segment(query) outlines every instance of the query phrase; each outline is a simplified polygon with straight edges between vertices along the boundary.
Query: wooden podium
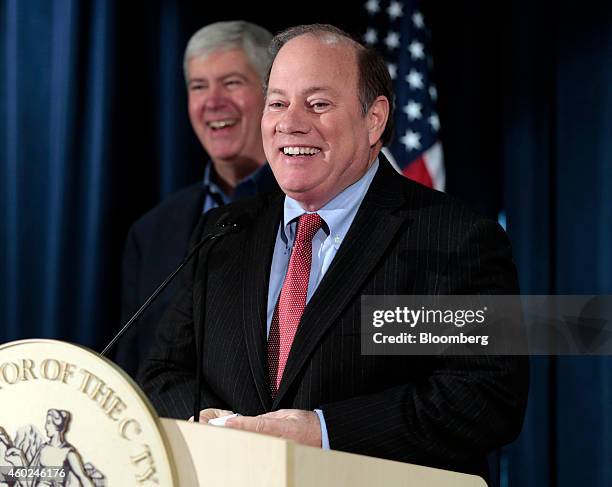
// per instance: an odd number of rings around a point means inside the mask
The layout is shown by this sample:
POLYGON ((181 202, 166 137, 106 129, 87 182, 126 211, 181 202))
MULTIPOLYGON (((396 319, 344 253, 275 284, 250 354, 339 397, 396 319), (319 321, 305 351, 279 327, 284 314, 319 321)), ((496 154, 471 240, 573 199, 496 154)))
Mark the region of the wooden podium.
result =
POLYGON ((161 422, 170 445, 180 487, 353 487, 375 486, 380 487, 486 487, 484 480, 476 476, 336 451, 328 451, 300 445, 290 441, 258 434, 224 428, 162 418, 161 422))

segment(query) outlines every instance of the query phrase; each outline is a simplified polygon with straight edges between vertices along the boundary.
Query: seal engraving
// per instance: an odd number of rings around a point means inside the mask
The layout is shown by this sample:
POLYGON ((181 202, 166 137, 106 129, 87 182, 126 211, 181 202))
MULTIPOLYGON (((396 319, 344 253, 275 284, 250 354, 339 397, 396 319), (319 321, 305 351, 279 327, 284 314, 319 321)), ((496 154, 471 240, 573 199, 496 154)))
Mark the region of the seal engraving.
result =
POLYGON ((0 345, 0 401, 2 412, 0 419, 0 487, 109 487, 122 486, 155 487, 173 487, 177 485, 176 474, 165 433, 153 408, 135 383, 112 362, 83 347, 52 340, 24 340, 0 345))
MULTIPOLYGON (((47 467, 51 469, 61 467, 61 477, 57 474, 53 480, 35 479, 31 485, 35 487, 68 486, 79 485, 85 487, 106 487, 105 476, 90 463, 84 463, 77 449, 65 439, 70 423, 72 415, 68 411, 56 409, 48 409, 44 430, 48 439, 45 441, 37 428, 33 424, 18 429, 14 443, 4 428, 0 425, 0 440, 5 446, 4 459, 14 467, 26 467, 33 472, 39 472, 41 467, 47 467)), ((24 486, 28 484, 24 481, 18 480, 16 485, 24 486)))

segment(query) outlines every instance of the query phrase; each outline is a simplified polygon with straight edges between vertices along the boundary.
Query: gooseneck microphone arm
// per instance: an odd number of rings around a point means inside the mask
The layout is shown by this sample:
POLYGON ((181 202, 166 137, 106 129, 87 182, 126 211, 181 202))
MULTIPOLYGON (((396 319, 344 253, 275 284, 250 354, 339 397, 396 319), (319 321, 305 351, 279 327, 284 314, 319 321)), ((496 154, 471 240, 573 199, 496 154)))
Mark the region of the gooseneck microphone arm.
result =
POLYGON ((130 319, 126 323, 99 355, 107 356, 108 352, 112 349, 117 342, 133 325, 155 300, 174 279, 179 272, 187 265, 200 248, 208 242, 213 241, 229 233, 237 231, 240 228, 236 222, 229 222, 230 218, 229 213, 226 213, 219 218, 217 224, 220 228, 218 231, 208 234, 197 243, 175 271, 170 274, 149 297, 130 319))

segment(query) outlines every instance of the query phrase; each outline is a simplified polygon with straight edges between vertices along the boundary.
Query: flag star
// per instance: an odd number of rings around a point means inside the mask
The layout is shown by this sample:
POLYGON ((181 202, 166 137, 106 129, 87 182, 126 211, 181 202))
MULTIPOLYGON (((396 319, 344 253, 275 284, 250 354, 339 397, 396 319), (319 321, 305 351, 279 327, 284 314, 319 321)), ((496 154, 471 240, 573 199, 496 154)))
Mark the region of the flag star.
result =
POLYGON ((369 45, 373 45, 377 43, 378 39, 378 34, 376 30, 372 28, 368 28, 364 36, 364 41, 369 45))
POLYGON ((390 30, 387 36, 384 41, 388 49, 391 49, 398 48, 400 44, 400 38, 399 33, 390 30))
POLYGON ((409 120, 413 121, 421 118, 422 115, 421 112, 422 105, 412 100, 410 100, 403 108, 404 113, 408 116, 409 120))
POLYGON ((403 7, 401 3, 397 1, 391 1, 389 8, 388 6, 387 12, 391 20, 394 20, 403 15, 403 10, 402 12, 403 7))
POLYGON ((388 63, 387 66, 391 79, 393 80, 397 78, 397 67, 396 65, 392 63, 388 63))
POLYGON ((368 0, 365 5, 365 9, 367 10, 370 15, 374 14, 380 11, 379 1, 377 0, 368 0))
POLYGON ((430 124, 434 132, 438 131, 440 127, 440 123, 438 115, 434 113, 427 119, 430 124))
POLYGON ((407 151, 413 150, 417 150, 421 148, 420 135, 410 130, 407 130, 404 136, 400 140, 401 144, 405 145, 407 151))
POLYGON ((421 13, 417 11, 412 16, 412 20, 416 28, 423 28, 425 24, 424 23, 424 18, 422 14, 421 13))
POLYGON ((412 69, 409 73, 410 74, 406 75, 405 79, 408 83, 412 89, 422 89, 423 87, 423 79, 422 75, 418 72, 416 70, 412 69))
POLYGON ((432 101, 437 101, 437 98, 438 96, 436 87, 433 85, 432 84, 429 88, 429 94, 432 101))
POLYGON ((413 41, 408 47, 408 49, 411 55, 412 59, 422 59, 425 57, 424 52, 424 47, 422 43, 415 41, 413 41))

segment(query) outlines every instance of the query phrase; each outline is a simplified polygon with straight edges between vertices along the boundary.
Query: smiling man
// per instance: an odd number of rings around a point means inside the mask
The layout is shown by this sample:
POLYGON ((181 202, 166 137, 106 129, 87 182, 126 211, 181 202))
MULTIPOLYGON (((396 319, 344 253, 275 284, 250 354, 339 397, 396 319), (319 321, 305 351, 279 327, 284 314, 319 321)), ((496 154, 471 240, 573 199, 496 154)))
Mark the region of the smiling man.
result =
MULTIPOLYGON (((207 270, 208 292, 202 297, 203 262, 193 263, 184 288, 160 328, 159 340, 140 380, 161 415, 189 418, 195 390, 195 337, 204 332, 202 420, 236 412, 244 415, 226 421, 228 426, 292 439, 305 444, 473 473, 486 476, 486 453, 513 439, 520 432, 527 395, 527 361, 512 357, 449 357, 370 356, 361 354, 361 295, 517 293, 517 282, 508 241, 500 227, 439 193, 397 175, 379 150, 391 138, 393 98, 389 76, 382 58, 329 24, 294 27, 276 36, 272 44, 274 59, 267 85, 266 100, 261 125, 265 152, 282 192, 227 206, 233 218, 247 222, 239 233, 229 235, 212 250, 207 270), (201 317, 201 300, 206 299, 206 315, 201 317)), ((215 210, 202 219, 196 235, 212 232, 221 213, 215 210)))
MULTIPOLYGON (((256 25, 242 21, 230 21, 211 24, 197 31, 189 41, 184 54, 184 72, 188 93, 188 110, 192 128, 209 157, 204 170, 204 180, 173 194, 138 220, 129 231, 123 258, 122 315, 123 324, 157 287, 180 263, 187 251, 190 236, 203 212, 242 198, 276 187, 270 168, 266 164, 261 138, 260 123, 264 100, 263 83, 270 65, 270 57, 267 48, 272 36, 268 31, 256 25)), ((179 282, 178 278, 153 304, 135 328, 120 340, 115 356, 116 362, 133 377, 149 350, 158 322, 176 292, 179 282)))
POLYGON ((262 120, 262 132, 268 157, 277 181, 287 196, 295 200, 307 211, 316 211, 362 177, 374 162, 381 147, 381 138, 389 116, 389 99, 381 94, 372 100, 363 101, 369 106, 365 113, 359 100, 356 51, 347 56, 346 41, 337 41, 332 38, 326 42, 312 36, 305 36, 288 44, 278 53, 270 77, 265 111, 262 120))
MULTIPOLYGON (((265 159, 260 132, 260 121, 263 108, 262 81, 264 74, 255 68, 255 62, 259 62, 261 69, 267 66, 267 60, 264 53, 259 53, 262 59, 251 61, 243 47, 232 47, 228 40, 223 40, 221 46, 205 48, 202 44, 215 28, 221 29, 221 24, 213 24, 195 34, 187 48, 185 74, 187 80, 189 117, 195 133, 211 159, 213 173, 210 177, 216 182, 225 195, 230 195, 238 184, 265 163, 265 159)), ((262 44, 266 37, 264 32, 254 31, 260 34, 262 44)), ((257 29, 251 25, 250 29, 257 29)))

